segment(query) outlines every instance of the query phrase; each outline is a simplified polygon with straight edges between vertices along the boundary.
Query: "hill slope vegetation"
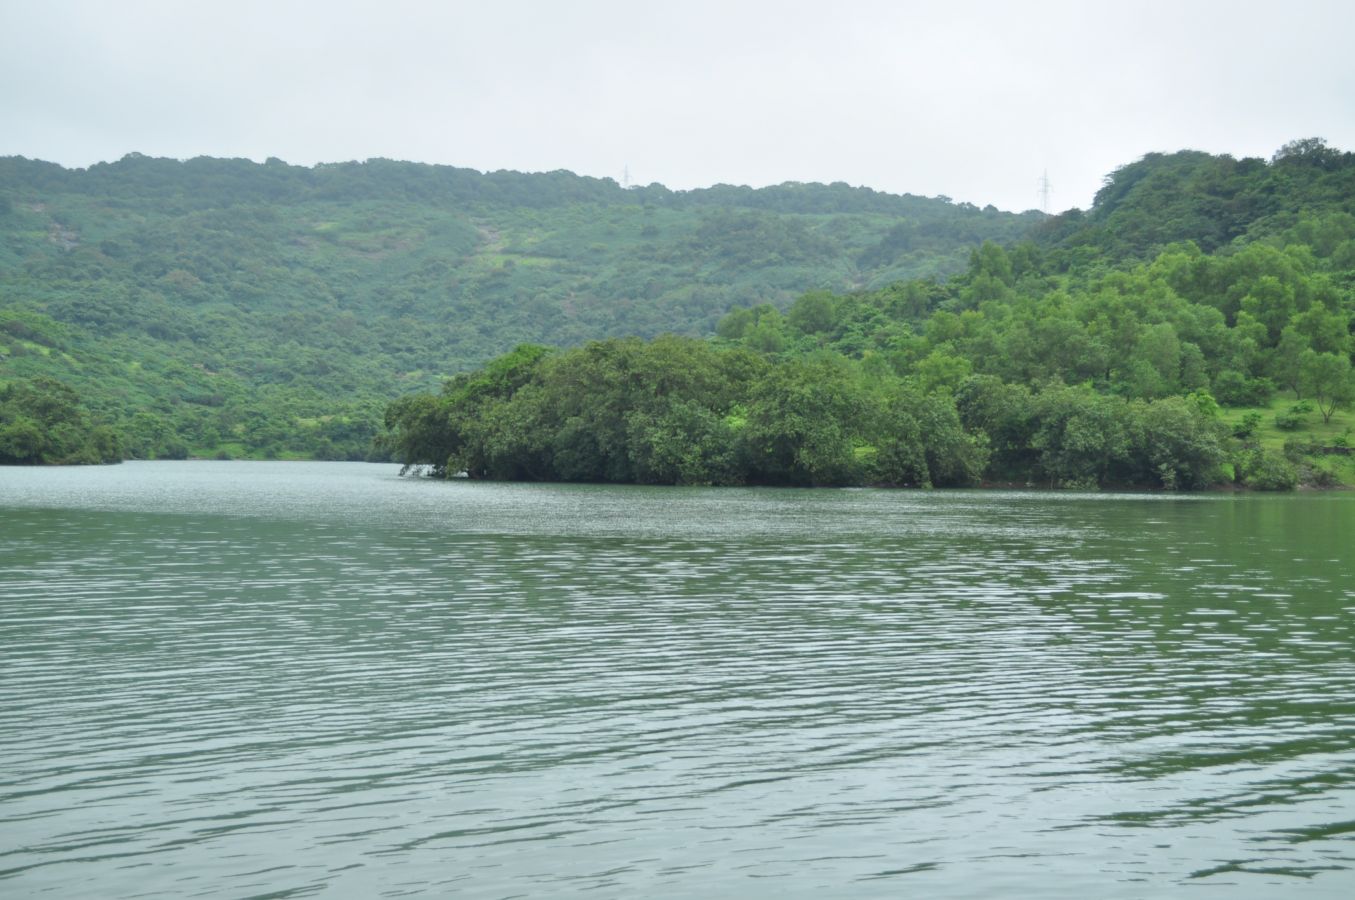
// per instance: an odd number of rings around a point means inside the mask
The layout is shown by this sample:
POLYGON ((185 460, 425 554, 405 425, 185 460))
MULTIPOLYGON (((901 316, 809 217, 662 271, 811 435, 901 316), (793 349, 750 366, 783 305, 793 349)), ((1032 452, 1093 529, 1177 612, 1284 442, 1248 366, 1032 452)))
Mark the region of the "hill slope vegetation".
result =
POLYGON ((140 456, 218 455, 360 457, 367 453, 386 402, 400 394, 429 388, 524 341, 568 345, 608 335, 707 334, 730 308, 768 304, 783 309, 807 289, 843 291, 962 271, 970 250, 984 241, 1014 241, 1042 218, 834 184, 789 184, 758 190, 728 186, 678 193, 656 185, 623 191, 615 182, 566 173, 492 173, 384 160, 305 167, 204 157, 183 162, 134 155, 79 171, 21 158, 0 159, 0 380, 53 376, 76 388, 96 418, 121 429, 130 453, 140 456))
POLYGON ((806 292, 784 312, 770 303, 733 311, 717 324, 718 340, 601 341, 561 353, 528 346, 448 383, 441 394, 404 399, 389 409, 390 444, 402 458, 446 474, 464 470, 470 477, 680 483, 963 485, 989 481, 1047 486, 1193 488, 1235 483, 1268 490, 1352 480, 1352 324, 1355 314, 1355 157, 1304 140, 1286 147, 1269 162, 1186 153, 1150 156, 1111 175, 1089 214, 1068 213, 1008 248, 989 242, 972 252, 967 271, 945 282, 916 278, 870 292, 806 292))

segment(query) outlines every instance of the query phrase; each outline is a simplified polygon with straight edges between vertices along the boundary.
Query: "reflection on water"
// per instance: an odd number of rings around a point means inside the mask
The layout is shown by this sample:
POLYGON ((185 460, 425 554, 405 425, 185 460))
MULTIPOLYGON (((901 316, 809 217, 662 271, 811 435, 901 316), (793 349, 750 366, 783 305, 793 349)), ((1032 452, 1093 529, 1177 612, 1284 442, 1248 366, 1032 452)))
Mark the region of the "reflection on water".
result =
POLYGON ((1201 497, 508 486, 396 480, 393 467, 336 464, 146 463, 107 469, 0 471, 0 803, 0 891, 6 896, 694 896, 1175 896, 1204 890, 1241 897, 1348 896, 1355 888, 1355 585, 1348 550, 1355 531, 1355 496, 1201 497))

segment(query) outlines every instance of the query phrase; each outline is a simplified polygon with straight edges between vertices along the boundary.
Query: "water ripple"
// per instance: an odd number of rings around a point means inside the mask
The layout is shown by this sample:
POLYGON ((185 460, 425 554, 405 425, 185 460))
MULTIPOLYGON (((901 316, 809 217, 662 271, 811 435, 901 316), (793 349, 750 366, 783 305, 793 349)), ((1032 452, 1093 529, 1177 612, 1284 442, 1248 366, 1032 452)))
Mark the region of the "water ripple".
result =
POLYGON ((383 467, 217 464, 0 474, 0 810, 0 889, 8 897, 574 896, 897 896, 1169 896, 1211 886, 1238 896, 1348 896, 1355 884, 1355 609, 1344 537, 1355 532, 1355 497, 1188 498, 854 491, 696 491, 410 483, 383 467))

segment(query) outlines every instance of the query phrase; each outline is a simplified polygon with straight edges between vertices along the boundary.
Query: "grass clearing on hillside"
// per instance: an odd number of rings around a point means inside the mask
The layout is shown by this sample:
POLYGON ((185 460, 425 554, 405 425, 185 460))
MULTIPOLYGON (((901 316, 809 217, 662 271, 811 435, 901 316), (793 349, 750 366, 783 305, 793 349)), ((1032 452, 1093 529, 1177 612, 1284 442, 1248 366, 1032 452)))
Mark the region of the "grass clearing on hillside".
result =
MULTIPOLYGON (((1232 429, 1240 426, 1249 414, 1255 413, 1261 416, 1251 439, 1267 450, 1283 453, 1286 443, 1293 442, 1315 444, 1325 447, 1355 447, 1355 411, 1343 408, 1336 411, 1328 422, 1324 422, 1313 401, 1308 401, 1313 407, 1311 411, 1295 413, 1299 427, 1291 429, 1280 428, 1276 418, 1283 418, 1301 404, 1289 391, 1276 396, 1266 406, 1223 409, 1221 417, 1232 429)), ((1331 471, 1342 484, 1355 486, 1355 456, 1335 454, 1306 456, 1313 464, 1331 471)))

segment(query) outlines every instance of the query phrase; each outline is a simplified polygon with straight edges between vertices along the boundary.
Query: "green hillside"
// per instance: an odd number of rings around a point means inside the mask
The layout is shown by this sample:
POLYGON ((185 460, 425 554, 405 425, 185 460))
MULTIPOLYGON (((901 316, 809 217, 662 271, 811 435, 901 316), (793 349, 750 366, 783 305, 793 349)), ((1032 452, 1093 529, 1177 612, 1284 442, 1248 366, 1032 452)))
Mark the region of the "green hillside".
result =
POLYGON ((181 162, 134 155, 79 171, 21 158, 0 158, 0 382, 48 375, 74 387, 95 419, 121 429, 130 453, 143 456, 218 455, 359 457, 367 452, 385 404, 395 396, 429 388, 524 341, 569 345, 606 335, 709 334, 729 309, 766 304, 782 309, 807 290, 849 291, 961 271, 975 245, 1017 240, 1044 217, 836 185, 788 184, 759 190, 728 186, 676 193, 657 185, 626 190, 613 182, 566 173, 491 173, 383 160, 307 167, 204 158, 181 162))
POLYGON ((1355 157, 1310 141, 1289 145, 1270 162, 1186 153, 1146 158, 1113 174, 1089 214, 1067 214, 1007 248, 989 242, 972 252, 966 271, 943 282, 918 278, 860 292, 807 291, 784 311, 771 304, 734 310, 717 324, 718 341, 603 341, 560 353, 523 347, 476 373, 454 379, 440 394, 403 399, 389 410, 393 447, 409 462, 486 478, 743 484, 971 484, 983 481, 1041 486, 1191 488, 1238 484, 1265 490, 1355 482, 1352 352, 1355 348, 1355 157))
MULTIPOLYGON (((1355 212, 1355 172, 1350 155, 1328 147, 1319 139, 1303 139, 1284 145, 1270 161, 1191 151, 1149 154, 1108 174, 1089 211, 1073 210, 1047 220, 1033 233, 1042 245, 1058 247, 1062 267, 1100 260, 1146 259, 1172 243, 1190 241, 1208 254, 1233 245, 1274 238, 1305 219, 1311 222, 1324 212, 1355 212)), ((1309 231, 1300 237, 1319 250, 1330 250, 1329 242, 1342 240, 1338 229, 1324 234, 1309 231)))

